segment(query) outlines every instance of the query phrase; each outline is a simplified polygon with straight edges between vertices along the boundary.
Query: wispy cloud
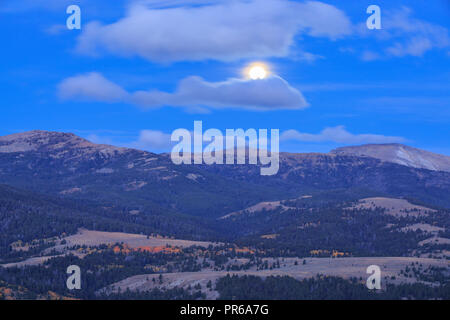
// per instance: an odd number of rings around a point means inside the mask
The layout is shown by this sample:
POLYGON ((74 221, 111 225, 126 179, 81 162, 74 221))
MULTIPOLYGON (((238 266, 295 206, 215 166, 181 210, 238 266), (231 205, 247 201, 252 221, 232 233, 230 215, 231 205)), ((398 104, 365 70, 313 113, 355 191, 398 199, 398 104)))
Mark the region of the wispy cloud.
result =
POLYGON ((338 126, 336 127, 332 127, 326 128, 317 134, 305 133, 294 130, 288 130, 283 132, 280 137, 281 142, 282 141, 316 142, 317 143, 326 142, 330 142, 342 144, 354 144, 377 143, 402 143, 408 141, 402 137, 380 135, 378 134, 354 134, 347 131, 344 126, 338 126))
POLYGON ((425 53, 434 49, 444 49, 450 47, 450 38, 448 29, 439 25, 418 19, 413 17, 413 11, 409 8, 405 6, 399 9, 387 11, 383 14, 382 23, 382 30, 369 31, 364 24, 360 24, 357 29, 360 36, 367 37, 375 37, 382 44, 387 43, 381 51, 365 50, 361 56, 362 60, 369 61, 397 57, 413 56, 414 57, 422 57, 425 53))
MULTIPOLYGON (((381 134, 356 134, 348 132, 344 126, 324 128, 320 133, 314 134, 301 132, 294 129, 286 130, 281 133, 280 138, 280 143, 299 142, 314 143, 314 144, 327 146, 331 143, 339 145, 354 145, 372 143, 405 143, 409 141, 402 137, 379 135, 381 134)), ((169 152, 176 143, 171 141, 171 133, 158 130, 146 129, 140 131, 138 136, 133 139, 129 139, 129 135, 127 135, 128 141, 123 139, 119 142, 107 135, 102 135, 92 134, 87 136, 87 139, 95 143, 115 145, 154 152, 169 152)), ((223 146, 227 145, 224 139, 223 146)), ((194 137, 194 131, 190 134, 194 137)), ((204 141, 204 147, 208 144, 204 141)))
MULTIPOLYGON (((411 91, 413 94, 423 90, 432 91, 442 91, 446 93, 450 90, 450 83, 444 82, 433 82, 421 83, 412 78, 411 81, 393 82, 385 82, 387 81, 379 82, 353 83, 344 83, 328 82, 304 84, 298 84, 297 87, 303 92, 315 92, 338 91, 346 91, 383 90, 390 89, 411 91)), ((425 99, 414 96, 410 100, 422 101, 425 99)), ((368 100, 378 100, 376 99, 366 99, 368 100)), ((377 98, 381 98, 378 95, 377 98)))
POLYGON ((393 45, 387 48, 386 51, 389 55, 401 57, 408 55, 420 57, 426 52, 434 48, 444 48, 450 46, 450 39, 448 30, 441 26, 417 19, 413 18, 411 9, 404 7, 401 10, 394 12, 386 22, 386 28, 392 31, 392 36, 394 37, 398 35, 406 37, 406 40, 402 41, 395 41, 393 45))
POLYGON ((381 96, 363 99, 360 100, 360 106, 361 110, 369 110, 373 113, 378 112, 401 115, 403 120, 408 119, 415 119, 416 122, 419 116, 420 121, 443 122, 450 122, 450 96, 422 96, 412 95, 410 96, 381 96))

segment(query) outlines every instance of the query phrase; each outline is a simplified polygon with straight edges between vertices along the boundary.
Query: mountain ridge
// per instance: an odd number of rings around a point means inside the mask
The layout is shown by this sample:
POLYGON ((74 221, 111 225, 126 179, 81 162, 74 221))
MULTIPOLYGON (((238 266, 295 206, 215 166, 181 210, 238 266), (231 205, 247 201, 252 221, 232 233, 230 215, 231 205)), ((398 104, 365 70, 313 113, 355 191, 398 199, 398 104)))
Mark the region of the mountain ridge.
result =
POLYGON ((39 151, 43 152, 50 151, 54 151, 52 152, 69 148, 74 149, 78 149, 87 154, 91 154, 94 152, 100 151, 106 154, 117 153, 123 152, 128 149, 104 144, 96 144, 74 134, 62 132, 37 130, 30 131, 3 136, 0 136, 0 153, 30 152, 35 151, 39 151))
MULTIPOLYGON (((395 163, 406 166, 437 171, 443 171, 450 172, 450 156, 444 155, 398 143, 387 143, 385 144, 366 144, 360 145, 339 147, 328 152, 306 152, 302 153, 296 152, 281 152, 279 153, 287 158, 298 156, 343 155, 372 157, 383 161, 395 163)), ((152 152, 128 147, 119 147, 107 144, 97 144, 79 136, 69 132, 64 132, 40 130, 29 131, 0 136, 0 153, 30 152, 33 151, 54 151, 66 148, 75 148, 87 154, 91 154, 95 152, 100 152, 111 155, 115 153, 121 153, 129 151, 137 151, 145 153, 156 154, 152 152)), ((168 153, 160 153, 159 156, 168 157, 168 153)))
POLYGON ((366 156, 376 158, 383 161, 395 163, 406 166, 411 167, 431 170, 436 171, 443 171, 450 172, 450 156, 443 155, 420 149, 397 143, 391 144, 368 144, 357 146, 340 147, 331 151, 330 153, 344 155, 366 156))

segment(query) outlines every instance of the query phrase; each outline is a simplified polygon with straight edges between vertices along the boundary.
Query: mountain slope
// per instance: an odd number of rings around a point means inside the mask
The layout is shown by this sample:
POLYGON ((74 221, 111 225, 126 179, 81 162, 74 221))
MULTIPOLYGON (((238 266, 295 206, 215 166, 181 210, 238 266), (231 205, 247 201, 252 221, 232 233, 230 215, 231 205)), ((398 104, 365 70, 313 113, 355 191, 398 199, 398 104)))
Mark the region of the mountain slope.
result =
POLYGON ((335 149, 330 153, 341 155, 367 156, 379 159, 383 161, 395 163, 415 168, 420 168, 437 171, 443 171, 450 172, 450 157, 448 156, 437 154, 400 144, 368 144, 368 145, 344 147, 335 149))
MULTIPOLYGON (((217 174, 232 178, 237 181, 251 181, 257 184, 270 186, 275 188, 279 186, 288 187, 298 196, 302 194, 308 194, 313 191, 340 189, 351 189, 356 188, 374 191, 380 196, 407 197, 418 199, 428 204, 445 207, 450 207, 450 199, 447 194, 450 190, 450 173, 408 167, 403 165, 382 161, 376 158, 346 155, 330 154, 303 154, 281 153, 280 158, 280 169, 277 175, 269 177, 260 176, 257 166, 203 166, 203 170, 211 171, 217 174)), ((291 196, 287 195, 275 200, 287 199, 291 196)))
POLYGON ((239 190, 232 178, 219 176, 192 165, 175 166, 168 156, 132 149, 93 144, 70 133, 64 133, 40 131, 33 131, 0 138, 0 182, 20 188, 76 199, 89 199, 110 206, 122 207, 129 212, 147 214, 186 213, 192 215, 207 217, 215 217, 226 212, 233 211, 249 205, 254 201, 258 202, 270 197, 281 197, 288 189, 280 187, 275 189, 249 182, 242 182, 239 190))

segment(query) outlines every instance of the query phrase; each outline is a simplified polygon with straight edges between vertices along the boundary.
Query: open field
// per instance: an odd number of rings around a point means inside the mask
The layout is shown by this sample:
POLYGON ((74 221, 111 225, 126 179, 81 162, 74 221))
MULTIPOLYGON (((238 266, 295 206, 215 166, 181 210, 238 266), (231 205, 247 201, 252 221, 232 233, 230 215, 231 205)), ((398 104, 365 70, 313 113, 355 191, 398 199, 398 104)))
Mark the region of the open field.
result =
POLYGON ((280 202, 282 201, 266 201, 268 202, 263 202, 257 203, 257 204, 242 210, 228 214, 219 218, 220 219, 225 219, 242 214, 245 212, 252 213, 259 212, 264 210, 271 211, 269 210, 274 210, 280 207, 281 207, 283 212, 289 209, 290 208, 285 206, 280 202))
MULTIPOLYGON (((59 257, 57 256, 44 256, 40 257, 35 257, 24 260, 19 262, 15 262, 4 264, 0 264, 0 267, 8 268, 17 267, 31 266, 36 265, 40 265, 44 263, 48 260, 52 258, 59 257)), ((64 255, 60 255, 58 256, 62 256, 64 255)))
POLYGON ((361 209, 374 209, 378 207, 385 208, 387 214, 399 217, 403 217, 408 215, 417 217, 422 214, 427 214, 435 211, 434 209, 412 204, 406 200, 402 199, 389 198, 379 197, 374 197, 372 198, 368 198, 362 199, 355 205, 350 208, 361 209))
MULTIPOLYGON (((418 280, 398 275, 400 271, 413 263, 417 262, 425 267, 432 266, 449 268, 449 264, 448 260, 440 259, 416 258, 408 257, 364 257, 358 258, 350 257, 348 258, 309 258, 303 259, 295 258, 289 258, 279 259, 281 268, 272 270, 256 270, 255 268, 244 271, 222 271, 204 270, 200 272, 173 273, 163 274, 163 282, 161 285, 158 280, 159 274, 145 274, 133 276, 116 283, 104 289, 107 292, 116 292, 119 288, 123 292, 127 289, 134 291, 144 291, 156 288, 193 287, 199 284, 205 289, 206 285, 210 280, 213 284, 218 279, 227 275, 251 275, 263 277, 274 276, 289 276, 298 279, 310 278, 320 274, 330 276, 337 276, 345 278, 355 277, 362 278, 364 282, 368 276, 366 272, 368 266, 373 265, 378 265, 381 269, 383 279, 381 283, 410 283, 418 280), (305 259, 306 264, 302 264, 305 259), (390 278, 395 276, 395 280, 390 278)), ((217 298, 218 292, 206 290, 208 299, 213 299, 217 298)), ((276 260, 269 258, 270 263, 276 260)))
POLYGON ((4 264, 0 264, 0 267, 10 268, 11 267, 20 267, 36 265, 41 265, 49 259, 59 256, 64 256, 70 254, 74 254, 81 258, 85 257, 85 254, 81 254, 75 250, 70 250, 71 247, 76 246, 80 246, 95 247, 103 244, 110 245, 121 243, 125 244, 130 248, 138 248, 161 247, 169 246, 187 248, 185 247, 196 246, 207 247, 215 244, 211 242, 207 242, 183 240, 158 237, 148 237, 145 235, 134 234, 115 232, 109 232, 93 231, 81 228, 77 234, 65 237, 58 241, 55 246, 46 249, 41 253, 45 256, 32 257, 22 261, 4 264), (58 255, 51 255, 53 249, 62 254, 58 255), (63 244, 60 244, 63 240, 67 241, 63 244))
MULTIPOLYGON (((291 207, 287 206, 281 202, 285 201, 287 200, 281 200, 277 201, 266 201, 258 203, 245 209, 230 213, 226 215, 219 218, 220 219, 225 219, 245 213, 249 213, 251 214, 265 210, 268 211, 274 210, 279 208, 283 209, 280 211, 282 212, 286 211, 290 209, 295 209, 295 207, 291 207)), ((310 198, 313 197, 309 195, 305 195, 295 199, 291 199, 293 202, 293 200, 310 198)))
POLYGON ((410 231, 415 231, 420 230, 423 232, 429 233, 432 234, 436 234, 440 232, 441 231, 445 231, 445 229, 440 227, 429 225, 431 224, 420 223, 416 223, 418 224, 409 225, 401 229, 401 231, 405 232, 410 231))
POLYGON ((214 244, 211 242, 205 242, 173 239, 158 237, 148 237, 145 235, 116 232, 109 232, 93 231, 85 229, 80 229, 78 233, 64 238, 66 242, 65 244, 59 244, 44 251, 48 252, 54 249, 58 251, 64 251, 64 249, 77 245, 82 246, 98 246, 104 244, 111 244, 120 243, 127 244, 129 248, 148 247, 156 247, 170 245, 168 246, 181 247, 199 246, 206 247, 214 244))
POLYGON ((433 237, 429 238, 420 242, 419 243, 420 247, 421 246, 428 244, 450 244, 450 239, 439 237, 433 237))

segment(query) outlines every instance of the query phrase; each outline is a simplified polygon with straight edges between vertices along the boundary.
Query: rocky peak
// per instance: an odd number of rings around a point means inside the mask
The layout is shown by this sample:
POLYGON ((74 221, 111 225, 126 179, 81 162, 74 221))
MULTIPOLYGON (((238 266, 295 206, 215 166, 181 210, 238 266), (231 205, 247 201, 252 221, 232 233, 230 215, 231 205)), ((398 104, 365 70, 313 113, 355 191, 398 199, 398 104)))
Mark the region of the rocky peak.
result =
POLYGON ((70 133, 54 132, 48 131, 34 130, 0 137, 0 153, 35 152, 43 152, 48 153, 55 157, 58 157, 65 153, 76 153, 80 155, 90 155, 99 152, 108 155, 124 152, 127 149, 106 145, 99 145, 92 143, 87 140, 70 133))
POLYGON ((445 171, 450 172, 450 157, 400 144, 367 144, 367 145, 344 147, 338 148, 330 152, 333 154, 345 155, 366 156, 376 158, 386 162, 391 162, 415 168, 419 168, 437 171, 445 171))

